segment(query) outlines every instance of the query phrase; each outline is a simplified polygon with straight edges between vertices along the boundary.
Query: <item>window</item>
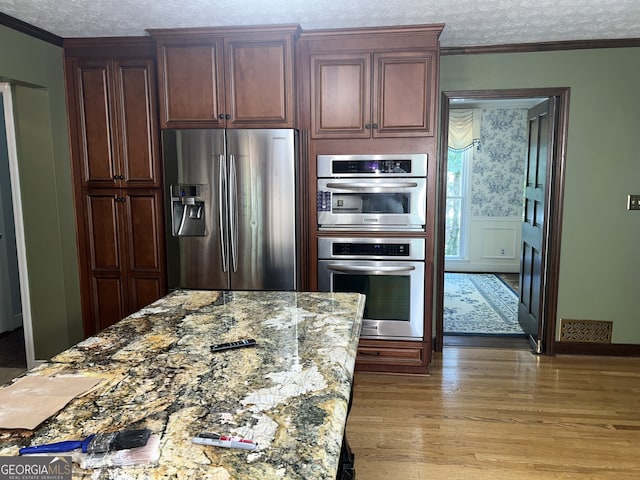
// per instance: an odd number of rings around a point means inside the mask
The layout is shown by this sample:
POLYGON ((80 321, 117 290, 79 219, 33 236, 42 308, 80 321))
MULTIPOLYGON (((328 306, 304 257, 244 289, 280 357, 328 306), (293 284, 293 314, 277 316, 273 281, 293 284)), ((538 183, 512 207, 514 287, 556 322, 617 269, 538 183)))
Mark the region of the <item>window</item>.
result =
POLYGON ((462 260, 467 258, 468 248, 467 234, 469 195, 469 177, 474 150, 480 146, 480 111, 469 109, 452 109, 449 114, 447 172, 446 193, 445 235, 445 257, 450 260, 462 260))
POLYGON ((466 237, 465 218, 468 193, 468 172, 473 149, 460 150, 449 148, 447 166, 446 199, 445 230, 445 256, 454 259, 463 259, 466 255, 466 237))

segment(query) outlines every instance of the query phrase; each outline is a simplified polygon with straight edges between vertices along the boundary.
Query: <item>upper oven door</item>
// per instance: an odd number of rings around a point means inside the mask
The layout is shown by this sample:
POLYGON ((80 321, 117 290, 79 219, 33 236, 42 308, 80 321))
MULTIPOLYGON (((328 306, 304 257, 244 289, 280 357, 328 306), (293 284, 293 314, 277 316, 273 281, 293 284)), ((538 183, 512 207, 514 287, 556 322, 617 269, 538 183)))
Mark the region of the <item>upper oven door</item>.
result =
POLYGON ((414 230, 424 228, 426 221, 426 178, 385 178, 375 179, 371 178, 329 179, 318 179, 317 187, 318 195, 317 214, 319 227, 324 230, 349 228, 357 230, 379 230, 383 229, 404 230, 414 230))

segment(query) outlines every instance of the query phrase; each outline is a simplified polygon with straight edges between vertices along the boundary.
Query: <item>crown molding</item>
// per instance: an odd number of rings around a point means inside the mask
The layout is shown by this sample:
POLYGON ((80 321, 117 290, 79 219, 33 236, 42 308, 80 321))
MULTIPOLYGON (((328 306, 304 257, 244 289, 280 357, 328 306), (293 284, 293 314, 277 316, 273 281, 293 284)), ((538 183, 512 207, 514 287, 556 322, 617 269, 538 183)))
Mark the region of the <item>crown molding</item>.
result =
POLYGON ((48 43, 61 47, 63 46, 63 38, 39 28, 15 18, 0 12, 0 24, 48 43))
POLYGON ((627 39, 613 39, 591 40, 566 41, 513 44, 478 46, 454 47, 440 47, 440 55, 466 55, 475 54, 508 53, 539 52, 566 50, 613 48, 640 47, 640 38, 631 38, 627 39))

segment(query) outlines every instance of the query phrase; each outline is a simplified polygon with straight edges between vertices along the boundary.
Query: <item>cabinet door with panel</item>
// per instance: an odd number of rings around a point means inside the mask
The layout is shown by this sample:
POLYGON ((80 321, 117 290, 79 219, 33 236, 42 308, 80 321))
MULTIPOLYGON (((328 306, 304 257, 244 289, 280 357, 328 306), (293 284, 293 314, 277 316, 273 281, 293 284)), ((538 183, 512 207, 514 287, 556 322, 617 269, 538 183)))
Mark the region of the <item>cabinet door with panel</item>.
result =
POLYGON ((126 258, 125 247, 122 242, 124 225, 120 219, 120 193, 116 190, 103 190, 87 193, 84 198, 84 207, 86 223, 86 228, 85 232, 87 249, 87 258, 80 260, 86 262, 85 268, 88 274, 89 288, 90 319, 85 319, 85 335, 91 335, 116 322, 126 316, 127 306, 125 286, 125 273, 126 258))
POLYGON ((157 109, 155 73, 155 66, 154 61, 143 59, 141 60, 123 60, 114 62, 114 66, 116 85, 116 102, 115 111, 117 115, 119 172, 122 187, 161 187, 161 173, 159 135, 157 121, 157 109))
POLYGON ((374 54, 373 88, 371 132, 373 137, 414 137, 434 135, 436 87, 437 83, 435 61, 435 52, 400 52, 374 54))
POLYGON ((407 373, 425 373, 428 363, 428 353, 429 343, 421 342, 399 341, 365 339, 361 339, 358 346, 356 362, 356 370, 384 372, 407 373))
POLYGON ((88 250, 87 268, 90 280, 91 314, 91 325, 94 333, 116 322, 162 296, 166 290, 163 261, 162 200, 160 191, 136 189, 126 190, 101 189, 88 192, 85 197, 86 231, 88 250))
POLYGON ((73 70, 76 89, 74 96, 79 139, 78 145, 82 182, 93 187, 141 187, 159 186, 159 152, 155 104, 154 62, 146 59, 138 60, 81 60, 74 63, 73 70))
POLYGON ((277 36, 273 38, 249 38, 244 35, 237 37, 233 36, 225 40, 226 67, 225 71, 226 89, 227 127, 234 128, 289 128, 294 126, 293 119, 294 104, 293 89, 293 44, 290 36, 277 36))
POLYGON ((181 41, 163 40, 158 47, 158 73, 160 92, 160 120, 162 128, 198 127, 224 127, 224 86, 223 39, 219 37, 198 41, 181 41))
POLYGON ((363 53, 353 53, 311 55, 311 130, 313 139, 332 138, 367 138, 432 136, 434 132, 436 71, 434 61, 434 54, 421 52, 363 53))
POLYGON ((163 296, 166 291, 166 285, 164 261, 164 237, 162 192, 158 190, 135 190, 131 189, 125 191, 120 206, 122 210, 120 220, 125 227, 127 259, 126 269, 129 292, 128 314, 136 311, 163 296))
POLYGON ((371 85, 371 55, 367 53, 339 54, 315 55, 311 57, 311 126, 312 138, 369 138, 371 125, 370 89, 371 85))

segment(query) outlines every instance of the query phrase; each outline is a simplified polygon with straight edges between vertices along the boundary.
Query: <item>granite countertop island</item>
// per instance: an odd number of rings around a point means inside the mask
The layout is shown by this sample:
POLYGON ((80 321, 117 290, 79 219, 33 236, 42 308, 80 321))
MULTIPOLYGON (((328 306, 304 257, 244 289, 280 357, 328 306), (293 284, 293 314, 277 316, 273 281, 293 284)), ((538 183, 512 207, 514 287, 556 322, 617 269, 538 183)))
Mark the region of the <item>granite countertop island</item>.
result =
POLYGON ((0 455, 16 455, 21 446, 82 438, 90 434, 145 427, 160 436, 160 456, 155 465, 82 469, 74 465, 73 478, 112 479, 160 479, 164 478, 240 480, 297 479, 335 479, 345 426, 365 298, 359 294, 288 292, 198 291, 180 290, 172 293, 26 373, 30 375, 79 374, 106 378, 94 390, 73 400, 62 410, 34 430, 0 430, 0 455), (251 451, 192 444, 191 438, 201 432, 214 432, 253 439, 258 447, 251 451), (254 337, 257 346, 212 353, 209 346, 254 337))

